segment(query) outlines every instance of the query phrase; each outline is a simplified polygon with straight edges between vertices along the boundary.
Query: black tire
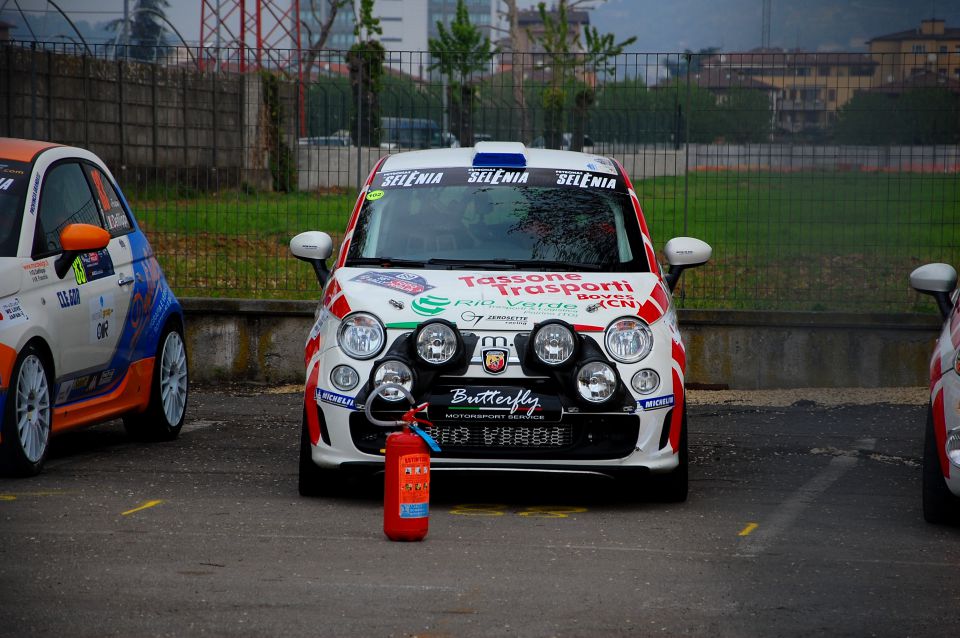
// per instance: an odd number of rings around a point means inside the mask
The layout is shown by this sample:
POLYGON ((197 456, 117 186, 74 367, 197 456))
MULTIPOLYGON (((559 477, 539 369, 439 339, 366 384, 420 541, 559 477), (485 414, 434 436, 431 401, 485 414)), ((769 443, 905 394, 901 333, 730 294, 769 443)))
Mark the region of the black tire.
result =
POLYGON ((0 473, 7 476, 33 476, 41 471, 49 450, 53 410, 51 371, 44 357, 36 346, 28 344, 17 357, 12 372, 2 419, 2 441, 0 445, 0 473))
POLYGON ((148 406, 144 412, 125 415, 123 420, 126 431, 132 437, 139 440, 173 440, 178 436, 185 420, 187 401, 189 394, 187 355, 185 343, 181 329, 175 323, 168 323, 159 339, 148 406))
POLYGON ((929 407, 924 437, 924 444, 922 466, 922 503, 924 519, 929 523, 936 524, 944 524, 956 521, 960 507, 960 500, 949 489, 946 484, 942 473, 934 429, 933 408, 929 407))
POLYGON ((655 499, 661 502, 678 503, 687 501, 689 486, 688 473, 689 459, 687 418, 686 407, 684 403, 684 410, 681 422, 681 430, 678 453, 679 466, 667 474, 654 476, 653 486, 655 499))
POLYGON ((305 410, 303 415, 300 439, 299 452, 298 490, 301 496, 309 497, 332 496, 340 494, 343 488, 342 483, 343 478, 337 470, 324 469, 317 466, 312 459, 310 441, 305 410))

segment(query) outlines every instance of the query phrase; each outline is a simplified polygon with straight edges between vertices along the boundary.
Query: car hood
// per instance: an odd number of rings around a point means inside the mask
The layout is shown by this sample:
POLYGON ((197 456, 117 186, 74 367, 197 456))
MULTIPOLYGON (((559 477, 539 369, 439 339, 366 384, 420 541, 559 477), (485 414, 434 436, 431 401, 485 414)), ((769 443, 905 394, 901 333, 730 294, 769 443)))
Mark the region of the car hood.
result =
POLYGON ((578 273, 564 272, 429 270, 406 271, 391 269, 338 268, 326 288, 323 305, 340 318, 351 312, 364 311, 377 315, 388 328, 411 328, 431 318, 441 318, 452 322, 462 329, 485 330, 529 330, 537 323, 549 319, 561 319, 585 331, 602 330, 615 318, 626 315, 639 316, 651 323, 658 321, 668 310, 670 297, 658 276, 652 273, 578 273))

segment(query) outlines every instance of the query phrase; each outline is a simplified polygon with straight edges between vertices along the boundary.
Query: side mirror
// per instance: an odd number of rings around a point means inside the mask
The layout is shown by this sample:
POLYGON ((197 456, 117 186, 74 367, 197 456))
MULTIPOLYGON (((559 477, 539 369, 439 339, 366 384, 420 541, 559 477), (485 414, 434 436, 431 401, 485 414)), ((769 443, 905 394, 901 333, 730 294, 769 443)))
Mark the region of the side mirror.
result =
POLYGON ((945 318, 949 315, 952 308, 950 300, 950 295, 956 288, 958 276, 955 268, 948 264, 940 263, 931 263, 917 268, 910 275, 910 285, 919 292, 932 295, 936 299, 941 315, 945 318))
POLYGON ((333 249, 332 239, 327 233, 319 231, 309 231, 298 234, 290 240, 290 250, 294 257, 312 264, 321 288, 325 285, 330 273, 326 265, 326 260, 332 255, 333 249))
POLYGON ((689 237, 677 237, 668 241, 664 248, 664 253, 670 268, 665 278, 670 290, 674 290, 684 270, 705 264, 709 259, 712 253, 712 249, 710 245, 698 239, 689 237))
POLYGON ((81 254, 104 249, 109 243, 111 238, 109 232, 98 226, 80 223, 68 224, 60 233, 60 241, 63 251, 60 257, 54 262, 55 272, 61 280, 70 268, 75 259, 81 254))

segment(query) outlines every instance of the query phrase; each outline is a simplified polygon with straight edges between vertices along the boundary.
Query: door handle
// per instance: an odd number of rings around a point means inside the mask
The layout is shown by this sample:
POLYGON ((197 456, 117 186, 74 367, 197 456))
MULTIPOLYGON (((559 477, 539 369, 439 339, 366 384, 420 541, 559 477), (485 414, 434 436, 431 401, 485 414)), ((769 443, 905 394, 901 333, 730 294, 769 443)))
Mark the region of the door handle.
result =
POLYGON ((135 279, 133 276, 125 277, 121 276, 118 282, 118 286, 126 286, 134 283, 135 279))

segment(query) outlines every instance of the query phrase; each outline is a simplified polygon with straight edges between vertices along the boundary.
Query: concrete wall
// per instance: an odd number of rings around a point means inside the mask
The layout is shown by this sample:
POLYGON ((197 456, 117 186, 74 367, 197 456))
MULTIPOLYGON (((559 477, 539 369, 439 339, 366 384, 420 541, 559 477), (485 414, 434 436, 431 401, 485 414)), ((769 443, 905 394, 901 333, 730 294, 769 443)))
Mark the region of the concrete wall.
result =
MULTIPOLYGON (((688 383, 698 387, 744 389, 808 387, 886 387, 927 385, 928 360, 940 326, 939 317, 923 315, 890 315, 681 310, 680 320, 687 347, 688 383)), ((184 299, 192 380, 205 382, 236 380, 276 383, 303 383, 303 346, 313 322, 315 302, 285 301, 184 299)))
MULTIPOLYGON (((265 131, 271 117, 263 103, 260 75, 252 74, 200 72, 189 68, 104 59, 0 45, 0 136, 40 139, 88 148, 105 160, 123 186, 133 181, 161 181, 170 174, 187 186, 204 190, 247 183, 263 189, 271 186, 268 164, 268 140, 265 131)), ((287 81, 280 86, 280 100, 286 113, 283 122, 287 141, 296 139, 296 88, 287 81)))

